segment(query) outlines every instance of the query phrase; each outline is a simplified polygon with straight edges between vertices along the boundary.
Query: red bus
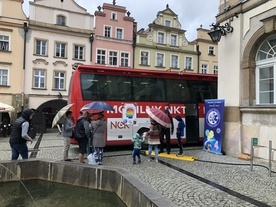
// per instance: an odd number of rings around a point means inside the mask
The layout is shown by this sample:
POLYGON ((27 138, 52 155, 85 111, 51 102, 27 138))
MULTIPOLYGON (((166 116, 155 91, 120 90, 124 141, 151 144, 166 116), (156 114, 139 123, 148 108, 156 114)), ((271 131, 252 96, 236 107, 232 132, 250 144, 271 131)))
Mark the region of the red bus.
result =
MULTIPOLYGON (((204 99, 217 99, 217 75, 169 71, 163 71, 140 69, 130 69, 100 66, 84 65, 80 65, 73 73, 70 85, 68 103, 74 103, 72 109, 75 121, 77 120, 81 108, 86 104, 95 101, 104 101, 108 103, 113 107, 115 111, 105 111, 104 113, 108 128, 106 137, 107 141, 107 145, 131 145, 131 139, 136 132, 140 134, 148 130, 150 124, 148 116, 146 112, 146 107, 156 107, 162 110, 169 108, 173 118, 177 115, 181 115, 186 125, 185 132, 186 143, 202 143, 204 134, 204 99), (137 117, 135 124, 124 124, 122 117, 122 112, 124 104, 135 104, 137 117)), ((173 144, 177 144, 176 132, 171 136, 173 144)), ((176 128, 178 122, 174 118, 174 128, 176 128)))

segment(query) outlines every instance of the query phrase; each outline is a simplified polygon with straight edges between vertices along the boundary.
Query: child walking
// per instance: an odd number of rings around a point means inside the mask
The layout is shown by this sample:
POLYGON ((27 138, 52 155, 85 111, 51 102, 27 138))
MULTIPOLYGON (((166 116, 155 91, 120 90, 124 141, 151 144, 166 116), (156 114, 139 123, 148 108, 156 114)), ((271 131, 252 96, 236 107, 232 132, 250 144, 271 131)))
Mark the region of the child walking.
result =
POLYGON ((182 137, 184 136, 184 132, 185 124, 181 116, 179 115, 178 114, 175 118, 178 122, 178 123, 177 127, 176 132, 179 148, 179 154, 178 152, 177 156, 183 156, 183 152, 182 137))
POLYGON ((141 163, 140 150, 141 152, 142 142, 144 142, 144 138, 141 137, 139 133, 136 133, 132 139, 132 140, 134 147, 132 154, 133 162, 133 164, 136 164, 136 155, 138 159, 138 163, 141 163))

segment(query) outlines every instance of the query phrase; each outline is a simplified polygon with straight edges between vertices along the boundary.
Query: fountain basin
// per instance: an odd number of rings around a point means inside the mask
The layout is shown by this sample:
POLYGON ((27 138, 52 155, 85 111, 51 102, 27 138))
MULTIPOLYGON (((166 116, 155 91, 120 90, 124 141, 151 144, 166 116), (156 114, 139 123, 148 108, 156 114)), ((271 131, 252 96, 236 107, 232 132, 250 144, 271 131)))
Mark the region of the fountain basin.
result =
POLYGON ((158 192, 154 189, 140 182, 141 181, 126 170, 119 168, 113 168, 105 166, 96 166, 78 163, 72 163, 61 161, 57 161, 46 159, 27 159, 29 160, 7 161, 0 161, 0 182, 24 180, 33 180, 37 179, 85 187, 95 189, 115 192, 120 199, 129 207, 173 207, 177 207, 171 201, 165 198, 158 192), (2 166, 5 166, 8 170, 7 170, 2 166))

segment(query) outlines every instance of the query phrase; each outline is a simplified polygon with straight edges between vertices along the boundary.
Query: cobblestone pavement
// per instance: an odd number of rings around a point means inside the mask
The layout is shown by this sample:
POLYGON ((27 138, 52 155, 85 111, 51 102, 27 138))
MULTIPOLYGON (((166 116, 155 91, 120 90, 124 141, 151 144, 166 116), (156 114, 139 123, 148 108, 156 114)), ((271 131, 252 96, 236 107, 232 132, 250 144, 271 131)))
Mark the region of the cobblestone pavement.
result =
MULTIPOLYGON (((117 167, 126 169, 148 186, 150 186, 169 199, 179 207, 193 207, 198 206, 207 207, 220 207, 224 206, 231 207, 276 206, 276 166, 273 162, 271 178, 269 175, 267 162, 259 160, 254 160, 254 164, 253 171, 250 171, 250 162, 226 155, 218 155, 204 151, 199 147, 184 147, 185 155, 193 156, 198 158, 198 160, 191 162, 173 159, 164 158, 160 158, 158 163, 153 161, 148 162, 146 157, 142 154, 142 163, 134 165, 132 164, 131 149, 127 150, 109 150, 104 153, 103 165, 113 167, 117 167)), ((63 141, 59 134, 57 132, 44 134, 40 143, 38 143, 38 135, 32 145, 28 144, 29 149, 38 147, 39 150, 37 154, 31 153, 31 156, 35 156, 38 158, 47 158, 57 160, 62 160, 62 149, 63 141)), ((10 160, 11 154, 8 138, 0 138, 0 160, 10 160)), ((78 162, 78 146, 72 145, 68 156, 75 161, 73 162, 78 162)), ((171 153, 177 153, 178 149, 174 148, 171 153)))

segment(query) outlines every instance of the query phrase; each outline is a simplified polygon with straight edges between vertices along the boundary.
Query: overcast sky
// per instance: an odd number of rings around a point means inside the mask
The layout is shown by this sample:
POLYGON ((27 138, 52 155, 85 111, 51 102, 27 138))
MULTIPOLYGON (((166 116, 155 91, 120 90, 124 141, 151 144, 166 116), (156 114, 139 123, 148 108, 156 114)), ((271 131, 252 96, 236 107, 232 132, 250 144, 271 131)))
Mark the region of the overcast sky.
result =
MULTIPOLYGON (((131 16, 134 18, 138 25, 138 30, 142 28, 147 28, 150 23, 155 19, 158 11, 162 11, 166 8, 166 4, 169 4, 170 9, 177 14, 180 22, 182 26, 182 29, 186 30, 186 37, 189 41, 193 41, 196 37, 196 30, 201 25, 206 29, 210 29, 210 25, 215 22, 215 17, 218 13, 219 0, 116 0, 116 5, 125 6, 127 10, 131 12, 131 16)), ((112 4, 113 0, 76 0, 74 1, 87 10, 89 13, 94 15, 94 13, 99 5, 102 6, 104 2, 112 4)), ((28 11, 29 4, 29 0, 25 0, 23 5, 23 9, 27 16, 29 16, 28 11)), ((64 0, 65 4, 67 0, 64 0)))

